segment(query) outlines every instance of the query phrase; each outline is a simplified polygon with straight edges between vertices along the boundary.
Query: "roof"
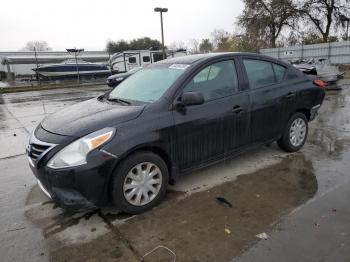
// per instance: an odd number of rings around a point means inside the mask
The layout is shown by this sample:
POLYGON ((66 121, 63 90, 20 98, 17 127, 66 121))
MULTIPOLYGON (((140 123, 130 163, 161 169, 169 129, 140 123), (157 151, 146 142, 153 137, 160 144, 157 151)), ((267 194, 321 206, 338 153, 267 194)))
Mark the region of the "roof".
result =
POLYGON ((203 60, 214 57, 218 57, 227 55, 238 54, 250 54, 252 53, 234 52, 222 52, 218 53, 213 53, 199 54, 184 56, 172 58, 169 58, 165 60, 162 60, 156 63, 162 63, 166 64, 170 63, 179 64, 192 64, 201 60, 203 60))

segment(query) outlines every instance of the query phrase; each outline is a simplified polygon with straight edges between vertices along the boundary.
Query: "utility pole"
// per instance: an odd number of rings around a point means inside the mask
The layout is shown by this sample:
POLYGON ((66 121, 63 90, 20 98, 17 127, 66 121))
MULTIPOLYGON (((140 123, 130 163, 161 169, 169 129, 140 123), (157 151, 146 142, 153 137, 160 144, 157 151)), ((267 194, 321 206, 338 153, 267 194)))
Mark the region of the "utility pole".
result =
POLYGON ((166 57, 165 52, 164 40, 163 23, 163 12, 168 12, 168 9, 167 8, 163 8, 157 7, 153 10, 156 12, 160 12, 161 28, 162 44, 163 59, 167 58, 166 57))

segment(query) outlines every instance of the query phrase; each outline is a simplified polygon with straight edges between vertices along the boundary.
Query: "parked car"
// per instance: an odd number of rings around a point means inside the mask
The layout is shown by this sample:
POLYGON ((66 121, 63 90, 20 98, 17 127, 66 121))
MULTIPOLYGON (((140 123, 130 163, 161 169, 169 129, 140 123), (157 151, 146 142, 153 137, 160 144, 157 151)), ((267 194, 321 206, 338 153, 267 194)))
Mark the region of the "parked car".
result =
POLYGON ((123 81, 133 74, 142 69, 142 67, 136 67, 125 73, 120 73, 112 75, 107 78, 107 85, 110 87, 115 87, 117 86, 123 81))
POLYGON ((283 150, 290 152, 298 151, 305 143, 308 132, 308 122, 314 119, 325 95, 323 82, 318 80, 313 81, 291 65, 269 57, 246 53, 216 53, 181 57, 160 61, 134 74, 124 81, 115 89, 102 96, 73 105, 49 116, 40 123, 31 136, 27 150, 30 166, 44 192, 62 207, 74 210, 88 209, 113 203, 117 209, 133 214, 143 212, 158 204, 164 197, 168 183, 174 183, 180 175, 222 160, 254 147, 276 141, 283 150))
POLYGON ((304 73, 310 75, 311 77, 316 76, 316 78, 322 80, 326 85, 326 89, 341 89, 337 84, 337 80, 344 78, 344 72, 340 72, 338 66, 331 64, 329 60, 324 58, 320 58, 316 59, 312 58, 313 59, 295 59, 290 61, 293 65, 304 73))

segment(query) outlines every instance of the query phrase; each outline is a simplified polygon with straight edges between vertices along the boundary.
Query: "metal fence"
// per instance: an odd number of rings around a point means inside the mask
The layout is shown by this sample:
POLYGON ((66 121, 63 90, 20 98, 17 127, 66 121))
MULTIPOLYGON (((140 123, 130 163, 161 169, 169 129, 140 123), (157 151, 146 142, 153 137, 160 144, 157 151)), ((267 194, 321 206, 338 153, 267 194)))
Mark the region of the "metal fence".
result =
MULTIPOLYGON (((26 52, 0 52, 0 72, 13 73, 16 75, 33 75, 34 73, 32 69, 39 65, 50 63, 59 63, 67 59, 71 59, 75 57, 64 51, 40 51, 36 52, 32 51, 26 52)), ((107 63, 110 56, 107 52, 103 51, 86 51, 78 57, 88 62, 103 62, 107 63)))
POLYGON ((350 64, 350 41, 342 41, 344 42, 322 43, 323 44, 304 45, 294 46, 282 48, 264 49, 260 49, 260 53, 265 55, 284 60, 298 59, 319 58, 325 58, 329 60, 333 64, 350 64))

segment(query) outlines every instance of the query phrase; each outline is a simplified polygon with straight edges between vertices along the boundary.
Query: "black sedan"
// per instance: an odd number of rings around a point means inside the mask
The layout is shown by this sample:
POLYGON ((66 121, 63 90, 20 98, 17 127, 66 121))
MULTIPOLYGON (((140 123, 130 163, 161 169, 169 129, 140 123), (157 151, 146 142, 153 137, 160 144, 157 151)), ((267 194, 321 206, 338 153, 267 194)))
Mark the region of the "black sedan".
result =
POLYGON ((291 65, 269 57, 246 53, 218 53, 214 54, 196 55, 160 61, 134 74, 124 81, 115 89, 102 96, 71 106, 48 117, 41 122, 32 135, 27 149, 30 166, 44 192, 62 207, 74 210, 91 209, 112 203, 120 210, 134 214, 142 212, 158 204, 164 197, 168 183, 174 183, 180 175, 237 154, 253 147, 276 141, 283 150, 290 152, 298 151, 305 143, 308 132, 308 122, 314 119, 325 95, 322 81, 312 80, 291 65))
POLYGON ((136 67, 127 72, 115 74, 108 77, 106 82, 109 87, 115 87, 117 86, 123 81, 133 74, 142 69, 142 67, 136 67))

